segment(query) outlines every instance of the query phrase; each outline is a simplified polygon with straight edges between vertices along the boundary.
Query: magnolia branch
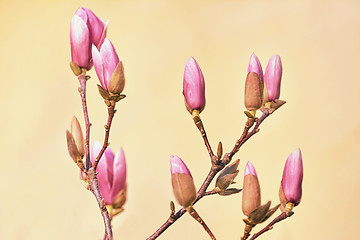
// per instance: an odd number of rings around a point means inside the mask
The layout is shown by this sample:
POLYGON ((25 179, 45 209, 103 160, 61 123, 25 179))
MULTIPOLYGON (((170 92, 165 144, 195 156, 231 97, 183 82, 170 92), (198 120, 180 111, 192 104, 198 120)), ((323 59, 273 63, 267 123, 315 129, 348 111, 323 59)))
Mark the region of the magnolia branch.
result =
POLYGON ((264 233, 272 229, 275 224, 289 217, 294 213, 291 211, 288 212, 284 211, 277 217, 272 221, 265 227, 260 231, 259 232, 254 234, 250 239, 250 240, 254 240, 255 239, 264 233))
POLYGON ((101 158, 109 144, 109 139, 110 129, 113 117, 116 112, 115 107, 115 102, 113 102, 108 108, 108 119, 107 124, 103 127, 105 127, 105 133, 104 142, 101 150, 96 158, 94 165, 94 169, 96 172, 97 166, 101 158))
MULTIPOLYGON (((202 197, 214 194, 214 191, 206 192, 208 187, 218 172, 220 172, 231 160, 234 154, 238 152, 241 146, 250 138, 259 131, 259 127, 265 118, 269 116, 269 111, 265 108, 261 117, 256 120, 255 126, 252 131, 248 133, 255 121, 255 120, 248 120, 245 125, 244 131, 240 138, 237 142, 233 150, 229 153, 225 154, 222 160, 215 163, 212 161, 213 163, 209 173, 197 193, 197 196, 193 204, 194 206, 202 197)), ((167 221, 149 237, 148 236, 147 240, 154 240, 159 236, 186 212, 186 209, 182 208, 175 214, 171 214, 167 221)), ((216 157, 212 152, 211 147, 208 140, 203 124, 197 124, 201 119, 193 119, 200 132, 204 140, 206 146, 208 150, 210 157, 214 156, 216 159, 216 157)))

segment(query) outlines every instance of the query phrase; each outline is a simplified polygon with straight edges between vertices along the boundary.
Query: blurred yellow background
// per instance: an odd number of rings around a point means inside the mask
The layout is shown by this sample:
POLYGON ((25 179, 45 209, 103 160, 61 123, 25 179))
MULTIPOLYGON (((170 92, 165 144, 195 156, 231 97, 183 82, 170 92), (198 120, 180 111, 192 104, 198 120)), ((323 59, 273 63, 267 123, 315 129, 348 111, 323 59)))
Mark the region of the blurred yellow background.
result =
MULTIPOLYGON (((243 101, 243 91, 248 61, 254 51, 264 67, 271 55, 280 54, 284 68, 281 97, 288 103, 264 122, 259 133, 246 143, 235 157, 241 159, 237 187, 242 187, 242 174, 247 161, 252 161, 259 176, 264 204, 268 200, 278 203, 278 191, 284 164, 288 155, 299 146, 302 150, 304 166, 303 198, 293 217, 277 225, 260 239, 358 239, 360 184, 360 112, 359 108, 360 30, 360 1, 339 1, 155 1, 15 1, 1 0, 0 5, 0 73, 1 79, 0 98, 1 106, 0 143, 1 163, 0 186, 0 239, 101 239, 103 235, 103 223, 95 199, 80 183, 78 169, 68 155, 64 130, 69 129, 73 114, 83 121, 77 80, 69 68, 70 55, 69 30, 71 17, 79 6, 87 7, 104 20, 110 19, 108 34, 125 66, 127 80, 124 92, 128 97, 119 103, 111 131, 111 148, 115 151, 121 146, 125 149, 128 169, 128 200, 125 212, 113 220, 114 239, 144 239, 154 232, 169 216, 169 201, 174 199, 170 181, 169 156, 174 153, 183 159, 193 174, 196 186, 200 187, 210 167, 209 159, 201 137, 183 103, 182 82, 184 63, 193 55, 201 67, 205 77, 207 104, 202 116, 213 149, 221 139, 226 152, 230 151, 242 131, 245 120, 243 101)), ((195 207, 218 239, 239 239, 244 227, 240 194, 228 197, 212 196, 202 199, 195 207)), ((92 68, 88 89, 88 100, 91 123, 91 140, 103 141, 106 108, 96 88, 98 80, 92 68)), ((209 239, 202 227, 186 214, 158 239, 209 239)), ((257 226, 254 233, 263 227, 257 226)))

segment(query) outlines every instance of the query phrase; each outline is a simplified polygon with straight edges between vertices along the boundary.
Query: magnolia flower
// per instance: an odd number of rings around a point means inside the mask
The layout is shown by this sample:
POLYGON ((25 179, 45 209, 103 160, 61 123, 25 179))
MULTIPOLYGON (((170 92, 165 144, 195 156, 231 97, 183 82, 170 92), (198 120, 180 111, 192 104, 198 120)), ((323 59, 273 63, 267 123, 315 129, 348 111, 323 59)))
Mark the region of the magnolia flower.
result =
POLYGON ((196 197, 196 190, 192 176, 189 170, 183 161, 177 156, 170 155, 170 163, 171 177, 174 195, 179 204, 185 208, 190 206, 194 201, 196 197))
POLYGON ((261 64, 257 56, 253 53, 252 54, 249 61, 248 69, 248 73, 253 72, 255 72, 259 77, 262 82, 264 81, 263 72, 261 64))
POLYGON ((105 23, 99 18, 89 9, 80 7, 76 12, 72 18, 70 28, 70 35, 71 53, 72 61, 80 67, 85 69, 90 70, 93 64, 92 61, 91 47, 93 43, 98 49, 103 42, 106 36, 107 23, 105 23))
POLYGON ((256 171, 254 167, 251 163, 252 162, 248 162, 245 168, 244 174, 244 178, 242 194, 242 210, 244 214, 244 215, 249 216, 250 213, 260 206, 261 202, 261 192, 259 183, 256 171))
POLYGON ((280 90, 282 74, 282 66, 281 59, 279 55, 275 55, 270 58, 266 68, 264 78, 265 82, 264 97, 264 101, 273 101, 280 98, 280 90))
MULTIPOLYGON (((97 170, 98 174, 97 176, 99 184, 100 193, 104 199, 106 205, 114 205, 118 200, 118 198, 122 190, 126 188, 126 166, 125 157, 122 147, 115 155, 108 146, 105 151, 98 164, 97 170)), ((102 147, 99 142, 94 142, 92 146, 91 157, 92 164, 94 163, 96 158, 101 150, 102 147)))
POLYGON ((200 113, 204 109, 206 101, 205 100, 205 87, 204 78, 201 70, 198 64, 193 57, 190 57, 185 66, 183 81, 183 93, 185 100, 185 104, 187 109, 191 114, 193 110, 198 110, 200 113))
POLYGON ((118 56, 112 43, 106 38, 99 51, 97 47, 94 44, 92 48, 92 53, 95 70, 100 81, 102 88, 110 92, 119 94, 123 91, 125 82, 123 66, 121 61, 120 61, 118 56))
POLYGON ((280 190, 280 200, 282 205, 285 206, 289 202, 296 206, 300 203, 302 195, 303 166, 302 157, 300 147, 291 153, 288 157, 286 161, 283 173, 280 190))

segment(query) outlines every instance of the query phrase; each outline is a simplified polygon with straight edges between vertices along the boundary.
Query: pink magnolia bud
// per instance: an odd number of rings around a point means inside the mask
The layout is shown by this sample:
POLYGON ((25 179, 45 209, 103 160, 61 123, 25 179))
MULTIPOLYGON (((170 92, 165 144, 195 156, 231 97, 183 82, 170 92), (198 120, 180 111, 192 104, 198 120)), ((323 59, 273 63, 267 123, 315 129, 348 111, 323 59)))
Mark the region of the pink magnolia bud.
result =
POLYGON ((248 67, 248 73, 253 72, 257 73, 261 81, 264 82, 263 72, 261 64, 257 56, 253 53, 251 55, 248 67))
POLYGON ((106 36, 107 22, 106 24, 99 18, 89 9, 80 7, 76 12, 71 21, 70 30, 70 37, 71 51, 72 61, 80 67, 90 70, 92 66, 92 61, 91 48, 92 44, 99 48, 104 40, 106 36))
POLYGON ((279 55, 275 55, 270 58, 265 71, 264 79, 265 81, 264 98, 264 102, 273 101, 280 98, 280 90, 282 74, 282 66, 281 59, 279 55))
POLYGON ((201 70, 198 64, 193 57, 190 57, 185 66, 183 81, 183 93, 185 100, 185 104, 187 109, 191 114, 193 110, 198 110, 200 113, 204 108, 206 103, 205 98, 205 87, 204 78, 201 70))
POLYGON ((244 178, 242 194, 242 209, 243 213, 247 216, 258 207, 260 206, 261 202, 261 192, 259 183, 255 168, 254 167, 251 163, 252 162, 248 162, 245 168, 244 174, 244 178))
MULTIPOLYGON (((117 152, 115 156, 108 146, 104 153, 99 162, 97 169, 98 174, 97 176, 99 184, 100 192, 105 201, 105 204, 108 205, 112 204, 121 190, 123 190, 126 184, 126 165, 125 156, 122 148, 117 152)), ((99 153, 102 147, 99 142, 94 142, 92 146, 92 150, 91 159, 94 164, 95 159, 99 153)))
POLYGON ((179 204, 185 208, 191 205, 194 201, 196 197, 196 190, 192 176, 189 170, 183 161, 177 156, 170 155, 170 161, 171 177, 174 195, 179 204))
MULTIPOLYGON (((118 56, 112 43, 106 38, 99 51, 93 44, 92 51, 94 66, 102 87, 106 90, 110 90, 109 87, 110 81, 112 78, 113 74, 122 78, 123 74, 118 73, 118 71, 123 71, 122 64, 118 56)), ((123 83, 122 86, 118 93, 122 91, 124 87, 123 83)), ((115 79, 118 80, 125 80, 123 79, 115 79)))
POLYGON ((285 164, 281 183, 280 196, 281 201, 283 206, 288 202, 293 203, 295 206, 299 204, 301 200, 302 194, 303 167, 302 157, 300 148, 298 148, 289 155, 285 164), (281 199, 283 193, 286 199, 281 199))

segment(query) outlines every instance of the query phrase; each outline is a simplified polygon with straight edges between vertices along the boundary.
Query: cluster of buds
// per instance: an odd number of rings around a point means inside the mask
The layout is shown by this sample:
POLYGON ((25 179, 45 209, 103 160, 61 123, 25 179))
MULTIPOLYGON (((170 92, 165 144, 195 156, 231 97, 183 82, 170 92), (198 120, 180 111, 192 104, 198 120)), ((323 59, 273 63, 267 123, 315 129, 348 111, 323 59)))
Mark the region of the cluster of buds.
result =
POLYGON ((252 116, 255 116, 255 112, 259 109, 268 108, 271 113, 285 103, 285 101, 279 100, 280 94, 280 90, 282 74, 282 66, 281 59, 279 55, 275 55, 271 57, 266 67, 265 74, 263 75, 262 67, 260 62, 256 55, 253 53, 250 58, 248 68, 248 72, 245 83, 245 88, 244 101, 246 109, 250 112, 252 116))
POLYGON ((98 86, 99 91, 108 107, 124 98, 125 94, 121 94, 124 89, 125 83, 125 79, 123 63, 119 59, 114 47, 110 40, 106 38, 107 26, 107 22, 105 23, 99 18, 89 9, 80 7, 76 12, 72 19, 70 29, 70 40, 72 61, 70 65, 75 75, 78 76, 91 69, 93 65, 100 82, 98 86))

